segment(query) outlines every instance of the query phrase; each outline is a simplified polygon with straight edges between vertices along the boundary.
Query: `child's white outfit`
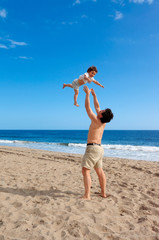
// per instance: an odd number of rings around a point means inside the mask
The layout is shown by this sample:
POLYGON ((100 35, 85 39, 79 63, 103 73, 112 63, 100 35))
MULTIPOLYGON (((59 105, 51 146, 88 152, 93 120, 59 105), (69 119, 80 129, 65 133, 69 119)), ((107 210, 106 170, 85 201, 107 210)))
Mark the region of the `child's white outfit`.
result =
POLYGON ((85 76, 91 80, 91 82, 95 80, 92 76, 91 78, 87 72, 85 73, 84 74, 79 76, 79 78, 74 80, 72 83, 73 89, 79 90, 80 85, 79 84, 78 79, 83 80, 85 84, 89 81, 85 79, 84 76, 85 76))

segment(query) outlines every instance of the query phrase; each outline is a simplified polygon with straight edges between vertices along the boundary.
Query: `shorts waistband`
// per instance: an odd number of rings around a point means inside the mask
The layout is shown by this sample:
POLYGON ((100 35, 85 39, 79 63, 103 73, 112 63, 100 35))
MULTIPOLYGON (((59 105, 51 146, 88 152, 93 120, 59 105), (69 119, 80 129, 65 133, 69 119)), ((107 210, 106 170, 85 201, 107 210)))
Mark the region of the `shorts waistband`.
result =
POLYGON ((96 145, 101 146, 101 144, 93 143, 87 143, 87 146, 92 145, 96 145))

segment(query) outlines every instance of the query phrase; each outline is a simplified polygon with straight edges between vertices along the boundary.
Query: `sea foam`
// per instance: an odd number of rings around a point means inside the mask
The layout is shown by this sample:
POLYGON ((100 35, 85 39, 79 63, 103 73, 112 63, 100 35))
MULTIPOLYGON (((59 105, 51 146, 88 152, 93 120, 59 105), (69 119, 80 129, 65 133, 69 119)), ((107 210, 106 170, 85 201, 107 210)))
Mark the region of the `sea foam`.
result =
MULTIPOLYGON (((159 147, 151 146, 128 145, 114 144, 102 144, 102 145, 104 149, 104 156, 113 157, 126 158, 139 160, 158 161, 159 161, 159 147)), ((4 146, 21 147, 25 147, 35 149, 47 150, 51 151, 60 152, 75 153, 80 154, 84 154, 86 146, 86 143, 66 143, 46 142, 39 142, 29 141, 9 140, 2 140, 4 139, 0 140, 0 145, 4 146)))

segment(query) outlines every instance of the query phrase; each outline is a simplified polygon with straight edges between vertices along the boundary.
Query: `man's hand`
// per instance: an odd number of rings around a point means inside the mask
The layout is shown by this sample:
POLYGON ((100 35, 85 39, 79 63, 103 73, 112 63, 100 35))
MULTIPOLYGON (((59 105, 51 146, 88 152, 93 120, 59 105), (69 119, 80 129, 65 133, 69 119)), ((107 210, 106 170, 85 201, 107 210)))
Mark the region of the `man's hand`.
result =
POLYGON ((89 94, 91 90, 86 86, 84 86, 83 89, 86 94, 89 94))

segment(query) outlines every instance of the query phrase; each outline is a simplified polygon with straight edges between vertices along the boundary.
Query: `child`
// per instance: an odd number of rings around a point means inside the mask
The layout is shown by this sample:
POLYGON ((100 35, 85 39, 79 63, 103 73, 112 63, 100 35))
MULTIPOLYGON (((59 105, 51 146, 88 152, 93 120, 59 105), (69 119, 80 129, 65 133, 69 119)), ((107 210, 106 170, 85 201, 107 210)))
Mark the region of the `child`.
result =
POLYGON ((75 94, 74 95, 74 105, 78 107, 80 106, 77 103, 77 99, 79 91, 79 87, 84 84, 93 82, 103 88, 105 87, 103 86, 99 83, 99 82, 94 79, 94 77, 98 71, 96 67, 94 66, 92 66, 88 68, 87 73, 84 74, 79 76, 79 78, 74 80, 72 83, 73 84, 63 84, 63 90, 66 87, 70 87, 74 89, 75 94))

